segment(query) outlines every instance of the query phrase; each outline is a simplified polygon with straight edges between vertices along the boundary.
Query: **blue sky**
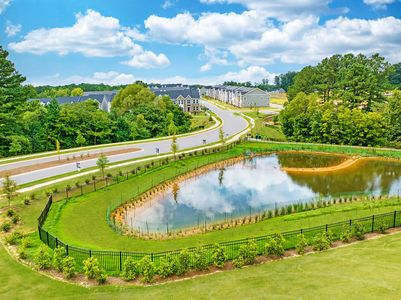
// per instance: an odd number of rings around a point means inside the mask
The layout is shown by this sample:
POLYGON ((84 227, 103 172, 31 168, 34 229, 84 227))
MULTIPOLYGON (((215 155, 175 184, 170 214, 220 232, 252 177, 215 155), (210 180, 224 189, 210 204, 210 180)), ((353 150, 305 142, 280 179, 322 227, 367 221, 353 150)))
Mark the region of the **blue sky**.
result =
POLYGON ((307 64, 315 64, 323 58, 336 53, 363 53, 368 55, 378 52, 393 63, 401 61, 401 1, 397 0, 274 0, 97 0, 0 0, 0 43, 9 53, 18 70, 33 84, 61 84, 85 82, 116 84, 125 84, 138 80, 167 83, 171 82, 217 84, 227 80, 260 82, 264 78, 272 79, 275 75, 291 70, 298 70, 307 64))

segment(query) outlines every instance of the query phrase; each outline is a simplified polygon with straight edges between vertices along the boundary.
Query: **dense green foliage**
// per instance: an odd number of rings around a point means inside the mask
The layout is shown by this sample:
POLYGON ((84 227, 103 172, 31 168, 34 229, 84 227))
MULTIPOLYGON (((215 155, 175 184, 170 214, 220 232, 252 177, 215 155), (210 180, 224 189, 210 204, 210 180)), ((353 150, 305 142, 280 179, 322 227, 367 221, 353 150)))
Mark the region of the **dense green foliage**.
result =
MULTIPOLYGON (((144 84, 135 84, 127 86, 117 94, 112 104, 113 109, 111 113, 99 109, 99 103, 93 100, 77 103, 73 103, 60 105, 56 100, 52 100, 48 105, 44 106, 38 101, 28 101, 29 98, 40 96, 53 97, 75 95, 80 95, 92 85, 74 85, 62 88, 41 90, 39 96, 31 86, 23 86, 25 78, 16 71, 12 62, 7 59, 8 53, 0 47, 0 156, 8 156, 55 150, 58 141, 62 149, 83 146, 125 141, 164 136, 169 133, 168 128, 174 128, 177 134, 189 132, 191 123, 190 116, 184 112, 167 97, 156 97, 144 84)), ((99 85, 99 91, 107 86, 99 85)))
POLYGON ((327 102, 331 100, 336 100, 346 104, 350 109, 361 107, 366 110, 370 111, 374 102, 379 102, 384 100, 383 93, 388 85, 388 78, 392 70, 391 65, 382 57, 377 54, 370 57, 361 54, 357 55, 349 54, 343 55, 335 55, 329 58, 325 58, 315 67, 308 66, 303 69, 295 76, 293 85, 289 88, 288 97, 291 102, 299 92, 303 92, 307 94, 314 93, 318 94, 322 102, 327 102))

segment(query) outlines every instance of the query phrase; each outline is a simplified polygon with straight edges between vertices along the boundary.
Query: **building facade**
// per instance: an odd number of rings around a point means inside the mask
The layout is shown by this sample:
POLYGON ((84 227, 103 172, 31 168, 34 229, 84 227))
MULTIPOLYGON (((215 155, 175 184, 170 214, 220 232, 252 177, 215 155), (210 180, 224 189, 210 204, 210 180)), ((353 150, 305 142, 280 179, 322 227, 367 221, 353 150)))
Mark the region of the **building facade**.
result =
POLYGON ((200 102, 200 97, 199 90, 196 88, 181 86, 161 86, 157 87, 151 87, 152 92, 159 96, 169 96, 175 104, 176 104, 185 112, 193 114, 199 113, 201 111, 200 102))
POLYGON ((220 101, 234 106, 243 108, 246 107, 265 107, 270 105, 270 94, 258 88, 237 86, 225 86, 222 85, 218 86, 208 87, 201 91, 204 95, 220 101))

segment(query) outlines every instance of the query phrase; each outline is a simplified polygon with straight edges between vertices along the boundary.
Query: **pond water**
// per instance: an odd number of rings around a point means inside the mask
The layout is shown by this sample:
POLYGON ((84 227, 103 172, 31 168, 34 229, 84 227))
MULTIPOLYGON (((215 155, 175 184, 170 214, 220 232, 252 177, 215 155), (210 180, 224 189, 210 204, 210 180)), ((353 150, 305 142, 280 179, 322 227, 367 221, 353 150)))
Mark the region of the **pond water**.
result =
POLYGON ((341 163, 346 158, 339 156, 287 153, 279 153, 245 160, 218 170, 213 170, 193 178, 181 182, 140 208, 128 210, 125 220, 128 227, 156 232, 166 232, 167 227, 171 230, 201 225, 205 222, 210 223, 262 212, 293 203, 312 201, 319 197, 332 197, 344 193, 363 192, 377 194, 397 194, 401 188, 401 163, 392 161, 378 160, 361 160, 346 169, 327 173, 319 173, 285 172, 280 167, 322 167, 341 163))

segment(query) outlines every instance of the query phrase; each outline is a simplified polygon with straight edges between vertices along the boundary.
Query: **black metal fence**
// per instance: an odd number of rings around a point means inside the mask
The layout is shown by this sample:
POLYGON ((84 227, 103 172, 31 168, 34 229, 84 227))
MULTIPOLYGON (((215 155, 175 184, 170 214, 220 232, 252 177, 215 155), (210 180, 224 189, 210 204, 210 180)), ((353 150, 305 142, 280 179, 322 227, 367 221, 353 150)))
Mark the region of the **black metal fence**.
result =
MULTIPOLYGON (((84 260, 90 257, 94 257, 98 259, 100 265, 107 271, 111 273, 117 273, 121 271, 125 260, 131 258, 138 261, 147 255, 156 265, 159 265, 161 259, 167 256, 178 256, 182 249, 160 252, 137 252, 94 250, 81 248, 69 245, 60 240, 43 228, 44 223, 52 204, 52 197, 50 196, 46 205, 38 219, 39 238, 52 249, 61 246, 65 248, 68 255, 74 257, 77 263, 77 268, 81 270, 84 260)), ((401 226, 401 211, 395 211, 387 213, 381 214, 334 223, 308 228, 290 231, 282 233, 285 240, 284 245, 285 250, 295 248, 298 242, 298 236, 302 233, 310 243, 319 234, 329 231, 332 233, 334 240, 339 240, 342 232, 357 222, 362 225, 364 233, 374 232, 380 228, 385 228, 387 229, 401 226)), ((263 254, 265 251, 265 244, 272 235, 270 234, 261 236, 219 243, 220 246, 224 248, 228 259, 235 259, 238 255, 240 246, 246 244, 250 241, 254 241, 258 249, 258 254, 263 254)), ((206 250, 208 262, 212 264, 212 251, 216 246, 213 244, 208 244, 201 247, 206 250)), ((187 249, 192 254, 196 252, 198 248, 192 247, 187 249)), ((190 258, 193 259, 193 254, 190 258)))

